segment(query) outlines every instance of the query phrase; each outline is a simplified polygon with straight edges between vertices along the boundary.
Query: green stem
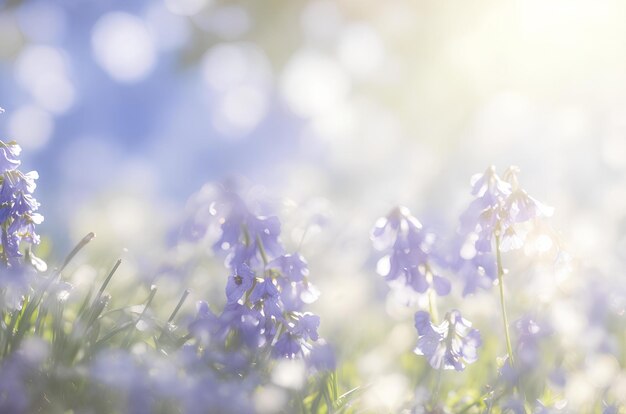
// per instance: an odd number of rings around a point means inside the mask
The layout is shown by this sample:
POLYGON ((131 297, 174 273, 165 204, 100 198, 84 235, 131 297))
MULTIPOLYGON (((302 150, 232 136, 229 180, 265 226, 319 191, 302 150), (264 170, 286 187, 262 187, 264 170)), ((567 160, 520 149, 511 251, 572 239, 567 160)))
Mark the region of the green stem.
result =
POLYGON ((438 404, 441 385, 441 381, 442 377, 443 367, 442 367, 438 369, 437 368, 436 380, 431 400, 432 408, 435 409, 438 404))
POLYGON ((499 287, 501 309, 503 317, 507 351, 510 364, 513 368, 514 364, 513 353, 511 343, 509 331, 509 327, 504 294, 503 280, 504 270, 502 264, 500 249, 500 237, 497 233, 495 236, 496 250, 497 267, 499 287))
POLYGON ((94 232, 90 232, 78 243, 68 255, 61 266, 56 272, 57 274, 61 273, 79 251, 92 240, 96 237, 94 232))
POLYGON ((263 261, 265 266, 266 265, 268 264, 268 258, 266 253, 262 242, 259 236, 257 234, 256 241, 257 245, 263 261))
POLYGON ((160 344, 167 331, 170 329, 170 326, 181 307, 190 293, 189 289, 186 289, 183 294, 169 318, 167 322, 164 324, 160 334, 157 340, 159 344, 160 344))
POLYGON ((152 302, 156 294, 157 290, 156 286, 152 285, 149 296, 147 300, 141 313, 137 319, 133 324, 133 329, 129 330, 124 340, 122 347, 125 348, 129 348, 132 337, 139 323, 143 318, 152 302))
POLYGON ((434 295, 434 291, 430 288, 428 292, 429 312, 433 323, 438 323, 438 319, 439 321, 437 310, 435 305, 435 301, 436 299, 434 295))

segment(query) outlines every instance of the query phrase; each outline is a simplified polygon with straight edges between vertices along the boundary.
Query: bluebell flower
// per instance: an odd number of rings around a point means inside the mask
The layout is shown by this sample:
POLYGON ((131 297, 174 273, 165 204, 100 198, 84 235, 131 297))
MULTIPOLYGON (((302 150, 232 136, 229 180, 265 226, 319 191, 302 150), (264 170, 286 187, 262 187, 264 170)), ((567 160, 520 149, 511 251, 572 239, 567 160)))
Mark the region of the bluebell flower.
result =
POLYGON ((538 217, 549 217, 554 213, 554 208, 546 205, 540 202, 534 198, 528 195, 526 191, 520 188, 517 176, 520 171, 518 167, 514 166, 510 166, 505 172, 503 177, 511 186, 512 191, 506 200, 505 207, 505 211, 507 211, 509 220, 515 223, 519 223, 528 221, 538 217))
POLYGON ((279 282, 281 294, 280 294, 283 307, 286 312, 301 311, 309 304, 313 303, 320 297, 320 292, 315 285, 308 281, 296 282, 292 282, 285 278, 280 278, 279 282))
POLYGON ((494 232, 498 226, 502 205, 511 192, 511 186, 500 178, 497 174, 494 166, 490 166, 483 174, 477 174, 472 177, 471 182, 472 189, 471 194, 476 198, 461 216, 460 223, 460 229, 462 234, 466 234, 472 232, 477 236, 475 243, 476 250, 480 252, 490 252, 494 232))
POLYGON ((251 213, 248 209, 243 199, 233 193, 224 191, 221 202, 216 204, 212 211, 216 219, 220 224, 221 235, 213 246, 216 251, 227 253, 227 265, 232 268, 244 263, 253 266, 263 263, 269 258, 279 257, 284 251, 279 239, 281 228, 279 219, 274 216, 258 216, 251 213))
POLYGON ((220 323, 219 319, 211 310, 207 302, 201 301, 200 300, 197 304, 197 314, 194 320, 190 322, 188 329, 190 334, 200 342, 204 346, 208 345, 214 337, 218 335, 220 331, 220 323))
POLYGON ((219 317, 220 325, 220 339, 225 340, 229 332, 234 332, 239 340, 249 348, 256 349, 267 344, 267 339, 265 333, 265 319, 259 311, 250 308, 247 304, 232 303, 226 305, 219 317))
POLYGON ((469 237, 473 237, 476 252, 493 253, 493 239, 496 234, 500 236, 500 251, 518 250, 523 244, 525 238, 526 230, 518 225, 540 217, 547 217, 552 214, 553 209, 541 203, 527 194, 524 190, 519 187, 517 176, 520 170, 516 167, 508 167, 502 180, 496 173, 495 167, 491 166, 482 174, 475 175, 471 181, 472 190, 471 192, 475 199, 461 216, 460 223, 460 233, 469 237))
POLYGON ((309 340, 317 341, 319 337, 317 332, 320 322, 320 318, 310 313, 301 314, 295 313, 291 316, 293 320, 288 322, 285 326, 285 332, 281 334, 274 347, 273 352, 275 356, 290 358, 303 357, 308 356, 312 348, 309 340))
POLYGON ((302 311, 306 305, 315 302, 318 298, 320 294, 319 290, 311 283, 308 277, 309 273, 308 265, 305 259, 297 252, 292 254, 284 254, 269 262, 266 268, 274 278, 280 290, 280 297, 285 312, 302 311))
POLYGON ((415 315, 415 325, 419 336, 417 345, 414 351, 417 355, 422 355, 427 358, 432 368, 439 369, 454 369, 461 372, 467 364, 471 364, 477 360, 477 349, 482 343, 479 332, 471 327, 472 325, 469 321, 463 318, 458 310, 453 310, 447 313, 442 323, 438 325, 432 323, 429 313, 424 311, 418 311, 415 315))
POLYGON ((451 291, 451 284, 449 280, 436 274, 429 268, 428 269, 424 266, 418 266, 405 270, 405 276, 403 284, 410 287, 415 291, 421 293, 425 293, 430 287, 440 296, 445 296, 451 291))
POLYGON ((18 158, 21 152, 21 147, 17 143, 13 142, 5 143, 0 140, 0 174, 4 174, 9 171, 12 171, 16 169, 20 166, 21 162, 18 158))
POLYGON ((289 281, 300 282, 306 278, 309 274, 308 264, 304 258, 298 253, 288 254, 280 256, 268 263, 267 268, 270 269, 276 269, 280 271, 281 275, 288 279, 289 281))
POLYGON ((249 299, 252 304, 263 309, 263 313, 266 318, 273 317, 279 320, 283 320, 282 305, 280 297, 280 293, 278 289, 271 279, 264 279, 256 284, 251 294, 249 299))
POLYGON ((307 361, 310 367, 311 367, 318 371, 331 371, 336 369, 337 362, 335 352, 329 344, 323 343, 316 343, 311 349, 307 361))
POLYGON ((253 286, 255 278, 255 273, 244 263, 233 269, 232 273, 228 280, 226 287, 226 295, 229 303, 239 301, 253 286))
POLYGON ((283 253, 284 250, 278 241, 278 237, 280 233, 280 223, 277 217, 273 216, 269 217, 255 216, 250 214, 246 216, 244 220, 240 225, 240 240, 233 247, 229 249, 229 254, 227 258, 227 264, 231 267, 236 266, 242 263, 247 263, 253 265, 264 263, 268 258, 277 256, 283 253))
POLYGON ((37 212, 40 205, 33 196, 38 176, 36 170, 25 174, 18 170, 20 163, 18 157, 22 149, 14 142, 5 143, 0 140, 0 225, 3 231, 0 238, 2 250, 1 254, 3 263, 10 266, 18 263, 18 258, 22 256, 20 246, 23 241, 32 244, 38 244, 40 239, 35 226, 42 223, 44 217, 37 212))
MULTIPOLYGON (((280 241, 281 224, 277 217, 256 215, 250 211, 242 198, 232 192, 222 191, 217 193, 217 200, 210 203, 210 208, 201 210, 211 215, 217 224, 214 228, 219 230, 216 239, 212 244, 215 251, 226 256, 225 264, 231 271, 225 289, 227 302, 222 312, 217 316, 207 310, 207 305, 202 305, 195 319, 189 326, 190 333, 203 348, 206 360, 211 360, 224 369, 235 372, 242 367, 255 366, 251 362, 261 349, 278 358, 291 358, 307 356, 312 346, 319 338, 317 331, 320 321, 318 317, 305 311, 306 306, 318 298, 319 292, 309 280, 308 264, 300 253, 286 253, 280 241), (249 356, 250 360, 245 366, 238 363, 244 359, 236 357, 236 353, 249 356)), ((210 226, 206 221, 194 215, 195 220, 202 223, 200 227, 210 226)), ((194 228, 193 224, 185 223, 186 228, 194 228)))
POLYGON ((450 282, 435 271, 435 261, 432 256, 432 252, 435 239, 434 235, 425 231, 421 223, 404 207, 396 207, 385 217, 381 217, 376 223, 370 236, 376 250, 382 251, 384 255, 377 263, 377 272, 387 280, 392 287, 408 287, 419 293, 424 293, 430 288, 440 295, 447 295, 450 290, 450 282))
POLYGON ((25 297, 30 294, 37 281, 37 271, 31 266, 19 265, 15 265, 4 269, 0 269, 0 309, 19 310, 22 308, 25 297))
POLYGON ((282 334, 276 343, 273 348, 273 355, 276 357, 293 358, 301 356, 304 356, 305 350, 308 346, 307 342, 300 337, 294 335, 288 332, 282 334))
POLYGON ((312 339, 313 341, 317 341, 319 337, 317 331, 319 327, 320 323, 320 317, 309 312, 299 315, 297 321, 294 325, 293 329, 290 329, 292 333, 308 339, 312 339))
POLYGON ((479 289, 483 289, 487 290, 493 286, 494 282, 497 278, 496 260, 492 253, 478 253, 470 259, 461 259, 460 265, 457 269, 456 273, 463 279, 464 285, 462 294, 465 296, 475 293, 479 289))
POLYGON ((454 246, 455 251, 449 255, 449 263, 452 269, 465 282, 463 296, 476 292, 479 288, 488 289, 494 285, 497 275, 494 241, 495 235, 499 236, 500 248, 502 252, 518 249, 523 246, 528 228, 527 223, 537 218, 550 216, 554 210, 531 197, 519 187, 517 176, 519 169, 515 167, 508 167, 502 180, 496 173, 495 167, 491 166, 484 173, 473 176, 471 182, 471 194, 476 197, 460 217, 459 236, 454 246))

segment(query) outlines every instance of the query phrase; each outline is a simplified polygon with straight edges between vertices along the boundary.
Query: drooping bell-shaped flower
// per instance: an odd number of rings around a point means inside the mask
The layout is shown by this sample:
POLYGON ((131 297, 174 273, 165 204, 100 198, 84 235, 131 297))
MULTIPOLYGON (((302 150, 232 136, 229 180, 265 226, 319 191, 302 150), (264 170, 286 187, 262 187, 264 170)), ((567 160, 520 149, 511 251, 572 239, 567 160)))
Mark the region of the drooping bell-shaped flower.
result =
POLYGON ((453 310, 447 313, 443 321, 439 325, 432 323, 429 312, 419 311, 415 314, 415 326, 419 335, 418 342, 414 352, 427 358, 432 368, 439 369, 454 369, 461 372, 467 364, 471 364, 477 360, 477 349, 482 343, 479 332, 473 328, 471 322, 463 318, 458 310, 453 310))
POLYGON ((494 236, 498 236, 500 240, 500 251, 507 251, 522 248, 527 230, 519 225, 537 218, 552 216, 553 208, 547 206, 530 196, 519 185, 517 177, 520 169, 512 165, 506 170, 502 179, 496 173, 495 167, 491 166, 482 174, 475 175, 471 182, 472 188, 471 192, 475 199, 461 216, 460 231, 462 235, 474 235, 475 251, 482 253, 492 253, 494 236))
POLYGON ((495 167, 491 166, 484 173, 473 176, 471 182, 471 193, 475 198, 460 217, 458 240, 455 246, 457 252, 453 252, 449 261, 452 265, 453 269, 465 281, 464 295, 473 293, 479 288, 490 288, 497 276, 495 261, 496 261, 495 240, 499 241, 499 251, 504 252, 519 249, 523 246, 533 220, 550 216, 554 210, 528 195, 526 191, 520 188, 517 177, 519 169, 513 166, 508 168, 501 179, 496 173, 495 167))
POLYGON ((383 257, 378 260, 377 267, 377 272, 382 276, 394 287, 408 287, 419 293, 423 293, 432 288, 438 295, 447 295, 450 290, 450 284, 448 280, 437 273, 434 269, 434 265, 431 255, 435 237, 432 233, 426 232, 419 221, 414 217, 406 207, 395 207, 387 216, 379 218, 370 234, 375 249, 383 252, 383 257))
POLYGON ((39 236, 36 232, 36 226, 43 221, 43 216, 37 212, 40 205, 33 196, 36 185, 35 181, 39 177, 37 172, 22 173, 18 168, 20 164, 18 157, 21 152, 20 146, 14 142, 5 143, 0 140, 0 226, 3 230, 0 236, 2 252, 1 252, 2 264, 9 266, 16 264, 21 256, 20 247, 22 242, 33 244, 39 244, 39 236))

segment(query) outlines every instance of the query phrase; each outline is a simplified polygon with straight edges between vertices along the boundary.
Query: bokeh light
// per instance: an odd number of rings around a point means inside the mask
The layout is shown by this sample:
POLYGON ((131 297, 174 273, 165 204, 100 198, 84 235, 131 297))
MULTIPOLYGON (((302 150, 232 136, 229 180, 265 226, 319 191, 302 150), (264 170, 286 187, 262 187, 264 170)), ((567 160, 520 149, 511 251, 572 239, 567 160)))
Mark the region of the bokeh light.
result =
POLYGON ((154 42, 147 28, 142 20, 130 14, 121 12, 111 12, 101 17, 95 25, 92 32, 92 45, 94 56, 99 65, 114 79, 123 82, 136 82, 148 76, 155 65, 156 55, 154 42))
MULTIPOLYGON (((213 313, 227 302, 228 259, 211 249, 221 230, 214 222, 204 237, 189 222, 191 216, 206 226, 220 206, 215 201, 221 187, 237 190, 258 216, 279 216, 284 249, 305 256, 319 301, 306 300, 307 310, 320 316, 319 335, 332 347, 338 366, 334 380, 351 405, 345 412, 440 412, 455 412, 476 401, 465 413, 483 412, 492 400, 494 414, 513 412, 524 395, 525 412, 624 413, 626 401, 625 285, 626 247, 626 51, 625 3, 615 0, 486 1, 481 3, 321 0, 258 2, 247 0, 182 0, 87 2, 28 0, 0 1, 0 140, 21 145, 20 172, 39 171, 35 196, 46 221, 36 226, 43 242, 32 251, 54 269, 87 232, 99 234, 62 275, 75 289, 60 286, 54 296, 75 316, 79 293, 86 295, 120 256, 124 261, 111 286, 110 310, 140 304, 158 286, 149 318, 136 325, 138 337, 163 325, 185 288, 191 291, 175 323, 185 326, 199 314, 195 302, 206 300, 213 313), (426 358, 413 354, 418 338, 413 317, 418 309, 431 312, 429 295, 394 288, 378 275, 393 272, 392 257, 375 253, 369 236, 373 225, 397 206, 407 206, 430 235, 423 242, 438 261, 449 263, 452 255, 466 265, 482 257, 476 232, 461 240, 459 218, 472 201, 470 177, 493 165, 501 176, 509 165, 520 166, 520 187, 555 210, 551 218, 518 229, 525 239, 506 239, 502 256, 506 271, 504 284, 513 339, 535 365, 522 384, 498 393, 506 353, 496 279, 464 297, 467 267, 446 268, 452 291, 437 301, 439 323, 448 309, 458 308, 483 336, 478 361, 459 373, 445 370, 439 379, 426 358), (183 240, 187 230, 199 240, 183 240)), ((138 378, 150 378, 161 393, 184 389, 204 404, 191 376, 183 376, 175 387, 163 379, 184 362, 159 359, 147 338, 124 351, 108 350, 92 360, 93 376, 110 387, 118 380, 138 393, 138 378), (124 373, 124 362, 137 362, 124 373)), ((299 398, 310 410, 318 394, 308 393, 314 376, 302 361, 284 360, 262 375, 264 381, 239 384, 236 395, 224 380, 219 391, 249 402, 256 412, 297 412, 299 398)), ((35 365, 53 351, 46 335, 22 343, 35 365)), ((0 292, 20 294, 25 285, 7 282, 0 292)), ((129 322, 145 309, 140 306, 124 312, 129 322)), ((485 283, 490 266, 474 268, 485 283)), ((0 358, 10 348, 0 333, 0 358)), ((9 327, 12 312, 3 310, 3 324, 9 327)), ((0 409, 6 394, 0 373, 0 409)), ((6 373, 20 364, 6 361, 6 373)), ((85 402, 67 409, 86 410, 85 402)))

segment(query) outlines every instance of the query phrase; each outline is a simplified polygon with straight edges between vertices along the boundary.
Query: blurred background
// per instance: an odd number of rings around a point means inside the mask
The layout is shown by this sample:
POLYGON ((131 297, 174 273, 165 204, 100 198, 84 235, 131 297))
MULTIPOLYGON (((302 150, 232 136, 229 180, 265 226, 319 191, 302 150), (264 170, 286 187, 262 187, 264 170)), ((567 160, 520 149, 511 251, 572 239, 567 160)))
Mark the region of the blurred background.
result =
MULTIPOLYGON (((484 2, 479 5, 435 2, 277 1, 164 0, 160 1, 5 1, 0 2, 0 89, 6 114, 0 120, 1 137, 17 140, 24 149, 25 167, 40 170, 39 197, 45 207, 47 232, 63 237, 81 235, 96 210, 111 217, 115 225, 107 229, 120 237, 134 237, 154 227, 146 217, 174 211, 203 183, 241 173, 257 184, 286 190, 288 197, 299 191, 378 208, 396 202, 456 210, 455 194, 461 194, 468 176, 492 163, 503 168, 512 162, 522 167, 524 181, 548 201, 563 208, 621 210, 626 201, 620 186, 626 166, 625 113, 626 47, 626 6, 622 2, 556 1, 484 2), (140 211, 139 218, 128 224, 122 216, 140 211)), ((599 231, 593 242, 585 235, 588 245, 608 239, 599 231)))
MULTIPOLYGON (((546 0, 463 2, 388 0, 383 2, 346 0, 282 1, 155 0, 151 1, 0 1, 0 105, 7 111, 0 118, 0 136, 23 146, 23 169, 40 171, 37 193, 46 221, 40 228, 58 255, 89 230, 98 233, 100 247, 116 254, 124 247, 136 255, 165 248, 168 233, 182 220, 185 201, 205 183, 245 177, 257 191, 280 197, 285 220, 296 224, 284 238, 298 247, 307 217, 324 215, 326 228, 310 234, 302 248, 325 295, 318 306, 323 315, 346 315, 355 309, 366 309, 372 297, 385 298, 386 286, 376 279, 367 233, 376 219, 396 204, 406 204, 420 220, 438 229, 454 231, 457 216, 469 202, 469 177, 494 163, 501 172, 511 163, 522 167, 521 183, 532 195, 557 209, 551 224, 559 232, 571 254, 598 278, 619 286, 626 258, 626 5, 620 1, 546 0)), ((401 352, 415 340, 409 324, 389 339, 401 352)), ((382 382, 385 399, 404 380, 391 372, 382 382)), ((386 362, 374 349, 363 366, 385 371, 386 362)), ((572 327, 571 335, 581 334, 584 323, 572 327)), ((333 320, 326 322, 327 336, 332 336, 333 320)), ((352 345, 367 335, 354 333, 352 345)), ((371 312, 386 306, 383 299, 371 312)))

